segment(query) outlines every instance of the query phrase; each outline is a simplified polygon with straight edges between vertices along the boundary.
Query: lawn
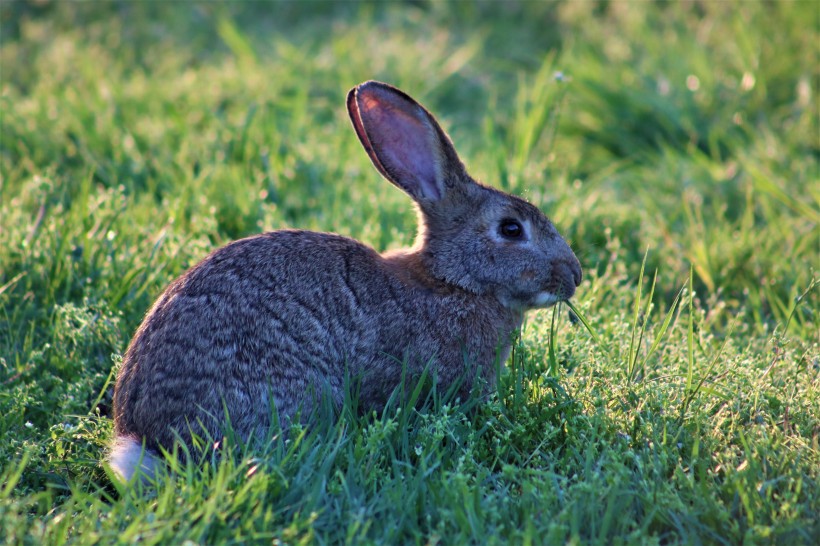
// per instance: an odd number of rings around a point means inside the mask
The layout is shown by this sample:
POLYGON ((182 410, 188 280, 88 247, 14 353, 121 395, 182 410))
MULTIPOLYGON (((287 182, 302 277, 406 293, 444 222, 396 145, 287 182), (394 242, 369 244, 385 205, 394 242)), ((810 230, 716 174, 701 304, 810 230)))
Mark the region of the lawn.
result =
POLYGON ((11 544, 180 543, 521 544, 820 544, 820 267, 820 10, 815 2, 358 2, 12 2, 0 3, 0 535, 11 544), (351 412, 283 438, 272 430, 266 449, 222 445, 221 457, 206 449, 185 463, 176 462, 153 486, 122 486, 102 464, 111 434, 111 386, 122 355, 145 312, 167 284, 215 248, 246 235, 288 227, 342 233, 382 250, 409 245, 414 238, 415 218, 406 195, 378 177, 346 119, 346 90, 367 79, 387 81, 407 91, 438 116, 474 177, 539 205, 571 243, 586 272, 572 304, 530 313, 490 400, 456 401, 437 394, 419 408, 392 404, 382 414, 356 418, 351 412))

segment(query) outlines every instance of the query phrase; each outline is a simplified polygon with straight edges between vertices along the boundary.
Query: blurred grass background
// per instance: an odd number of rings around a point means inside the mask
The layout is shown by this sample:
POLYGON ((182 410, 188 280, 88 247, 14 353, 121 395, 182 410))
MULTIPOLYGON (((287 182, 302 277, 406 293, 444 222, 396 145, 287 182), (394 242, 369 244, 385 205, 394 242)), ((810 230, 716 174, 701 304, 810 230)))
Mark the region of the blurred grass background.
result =
MULTIPOLYGON (((814 1, 774 2, 70 2, 17 0, 0 4, 0 431, 6 469, 3 526, 21 540, 53 539, 66 524, 55 517, 92 500, 107 481, 96 462, 105 451, 111 370, 149 305, 167 283, 218 245, 265 230, 293 227, 340 232, 384 250, 412 242, 416 222, 405 195, 377 177, 348 125, 343 100, 348 88, 367 79, 385 80, 407 91, 440 118, 474 177, 537 203, 571 242, 587 272, 577 300, 610 353, 561 319, 556 332, 561 383, 581 408, 567 435, 547 444, 557 455, 579 448, 575 464, 540 447, 508 468, 516 494, 484 491, 474 472, 436 475, 444 490, 463 477, 481 497, 507 502, 484 527, 469 522, 440 530, 446 511, 430 511, 431 521, 380 535, 366 524, 346 539, 414 541, 437 531, 444 542, 517 536, 502 523, 516 513, 526 536, 608 543, 650 539, 662 542, 810 541, 816 535, 820 365, 817 291, 811 289, 820 263, 820 131, 817 90, 820 79, 820 11, 814 1), (624 520, 599 527, 596 504, 616 507, 624 491, 599 484, 615 477, 586 466, 623 434, 622 456, 671 429, 685 432, 684 456, 661 452, 664 470, 635 472, 633 478, 671 489, 650 499, 635 482, 624 490, 636 494, 624 520), (688 343, 683 308, 637 385, 623 374, 633 362, 630 332, 638 320, 657 329, 658 315, 633 315, 642 260, 648 248, 647 277, 658 270, 653 303, 664 313, 692 271, 693 337, 688 343), (541 505, 521 492, 549 487, 528 473, 547 469, 576 481, 554 486, 565 503, 541 505), (710 388, 693 392, 679 388, 686 365, 700 373, 710 388), (718 462, 698 477, 686 473, 708 444, 718 462), (785 463, 744 473, 750 455, 785 463), (682 402, 681 423, 667 416, 682 402), (763 440, 744 428, 759 423, 763 440)), ((524 375, 534 381, 548 352, 550 312, 533 314, 517 352, 524 375)), ((521 431, 507 421, 496 433, 525 451, 541 444, 538 420, 557 400, 530 393, 516 417, 536 428, 521 431)), ((345 541, 328 530, 335 524, 280 517, 278 530, 292 523, 297 539, 345 541)), ((94 508, 109 513, 105 531, 116 535, 139 511, 127 496, 94 508)), ((498 480, 498 456, 482 453, 475 463, 498 480)), ((149 534, 209 542, 225 536, 202 534, 149 534)), ((74 539, 93 522, 80 517, 74 539)), ((337 513, 316 499, 321 514, 337 513)), ((282 499, 268 492, 273 510, 282 499)), ((638 348, 649 356, 649 337, 638 348)))

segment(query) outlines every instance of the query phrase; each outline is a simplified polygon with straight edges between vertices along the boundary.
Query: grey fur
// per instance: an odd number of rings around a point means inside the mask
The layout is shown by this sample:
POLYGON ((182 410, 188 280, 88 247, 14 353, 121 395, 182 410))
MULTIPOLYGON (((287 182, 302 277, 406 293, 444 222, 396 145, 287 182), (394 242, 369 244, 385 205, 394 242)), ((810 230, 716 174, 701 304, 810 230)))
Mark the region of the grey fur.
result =
POLYGON ((465 397, 479 376, 492 386, 497 365, 508 357, 514 332, 520 327, 525 310, 572 297, 582 275, 577 258, 546 217, 533 205, 474 181, 468 176, 449 140, 429 112, 399 90, 378 82, 365 82, 348 94, 348 108, 354 128, 378 171, 413 197, 419 216, 419 232, 413 248, 381 254, 354 240, 333 234, 294 230, 276 231, 236 241, 210 254, 169 286, 147 314, 127 350, 114 392, 115 440, 133 439, 153 450, 171 447, 177 435, 187 442, 191 428, 220 439, 226 408, 234 430, 244 439, 270 426, 272 400, 284 423, 301 408, 303 416, 314 411, 318 393, 326 393, 337 406, 345 397, 346 376, 359 386, 359 405, 365 410, 380 410, 401 380, 403 361, 411 378, 419 375, 429 362, 439 383, 445 387, 458 381, 465 397), (525 230, 521 240, 508 240, 498 232, 503 219, 516 219, 525 230))

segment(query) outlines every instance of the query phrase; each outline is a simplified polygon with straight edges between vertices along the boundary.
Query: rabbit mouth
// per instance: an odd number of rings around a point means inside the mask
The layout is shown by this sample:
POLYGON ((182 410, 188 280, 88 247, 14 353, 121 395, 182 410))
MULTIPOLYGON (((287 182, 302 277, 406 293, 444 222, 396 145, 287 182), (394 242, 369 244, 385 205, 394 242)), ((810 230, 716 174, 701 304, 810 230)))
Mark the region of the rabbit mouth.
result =
POLYGON ((532 293, 527 294, 521 293, 511 295, 506 298, 501 298, 501 302, 506 306, 521 311, 525 311, 539 308, 543 309, 551 307, 557 303, 568 299, 549 291, 542 291, 534 294, 532 293))
POLYGON ((532 299, 533 307, 546 308, 550 307, 554 305, 563 299, 554 293, 545 291, 539 293, 532 299))

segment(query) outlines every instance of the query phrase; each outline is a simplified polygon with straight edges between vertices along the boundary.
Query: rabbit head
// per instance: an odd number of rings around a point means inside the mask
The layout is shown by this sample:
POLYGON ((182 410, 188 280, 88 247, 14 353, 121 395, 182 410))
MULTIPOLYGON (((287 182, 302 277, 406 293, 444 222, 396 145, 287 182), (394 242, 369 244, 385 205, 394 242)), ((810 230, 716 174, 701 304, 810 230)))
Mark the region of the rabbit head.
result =
POLYGON ((578 260, 568 245, 543 213, 530 203, 477 182, 466 171, 447 135, 428 111, 400 90, 379 82, 369 81, 350 90, 347 100, 348 111, 357 135, 377 170, 386 178, 411 196, 418 210, 419 230, 413 251, 423 263, 422 269, 435 279, 481 296, 494 296, 503 305, 520 311, 547 306, 571 298, 581 280, 581 268, 578 260))

